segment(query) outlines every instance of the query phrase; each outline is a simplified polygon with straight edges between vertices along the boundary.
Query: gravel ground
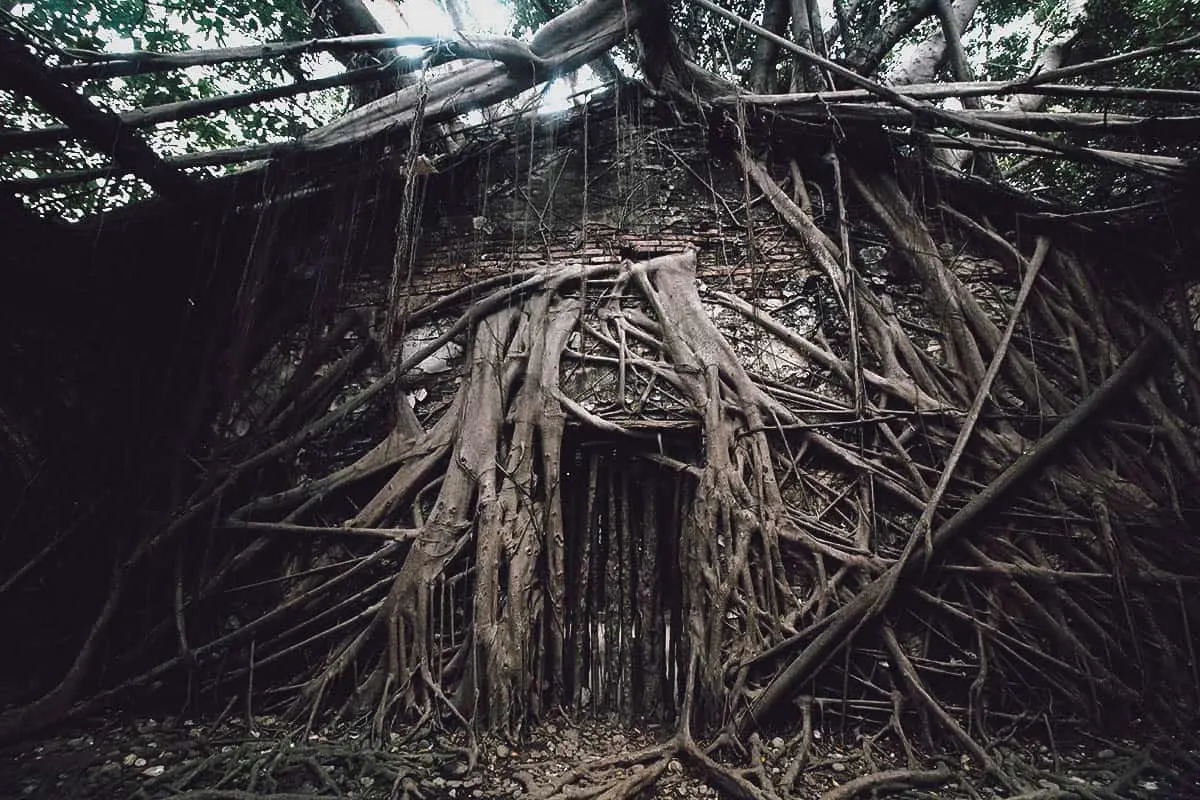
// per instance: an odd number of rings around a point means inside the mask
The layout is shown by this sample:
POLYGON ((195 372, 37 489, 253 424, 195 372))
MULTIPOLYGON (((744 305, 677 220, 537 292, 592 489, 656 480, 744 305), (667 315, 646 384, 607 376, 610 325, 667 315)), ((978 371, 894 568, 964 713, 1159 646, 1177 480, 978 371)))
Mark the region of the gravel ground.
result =
MULTIPOLYGON (((407 741, 395 734, 385 746, 371 746, 364 737, 342 729, 300 737, 277 720, 261 716, 252 728, 239 718, 214 724, 187 719, 92 720, 41 739, 0 750, 0 797, 97 800, 112 798, 199 798, 240 800, 332 796, 364 798, 450 798, 531 798, 544 794, 557 778, 597 760, 631 755, 671 739, 671 730, 657 725, 633 728, 603 719, 550 721, 532 730, 520 747, 491 737, 477 741, 478 762, 471 768, 465 733, 429 734, 407 741)), ((1024 797, 1046 800, 1077 797, 1158 799, 1200 798, 1200 753, 1181 753, 1166 767, 1131 740, 1108 741, 1081 736, 1071 743, 1011 742, 994 753, 1006 766, 1020 763, 1024 797)), ((861 737, 849 742, 817 731, 807 764, 792 790, 793 798, 816 798, 855 777, 875 771, 909 766, 885 738, 865 749, 861 737)), ((940 761, 956 768, 959 778, 934 789, 908 789, 896 796, 911 798, 988 798, 1008 796, 982 777, 965 758, 940 761)), ((671 759, 647 798, 716 798, 724 796, 683 760, 671 759)), ((795 752, 795 744, 776 736, 760 744, 759 756, 763 773, 778 782, 795 752)), ((615 766, 603 773, 604 781, 623 780, 651 767, 652 760, 615 766)), ((578 797, 589 797, 600 783, 584 777, 571 787, 578 797)), ((926 760, 923 768, 937 767, 937 760, 926 760)), ((717 760, 734 761, 728 753, 717 760)))

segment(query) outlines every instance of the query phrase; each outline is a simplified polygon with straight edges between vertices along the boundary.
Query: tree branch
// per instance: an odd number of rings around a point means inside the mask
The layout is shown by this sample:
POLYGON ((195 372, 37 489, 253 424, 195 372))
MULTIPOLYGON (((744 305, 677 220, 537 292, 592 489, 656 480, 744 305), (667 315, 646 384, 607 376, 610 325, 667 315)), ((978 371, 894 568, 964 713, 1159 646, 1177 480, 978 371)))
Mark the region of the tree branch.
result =
MULTIPOLYGON (((977 110, 965 109, 954 113, 952 118, 944 121, 947 126, 971 129, 974 123, 1002 125, 1014 132, 1023 130, 1053 133, 1075 133, 1094 132, 1100 134, 1120 132, 1167 138, 1177 137, 1192 142, 1200 126, 1200 116, 1153 117, 1085 112, 1037 112, 977 110)), ((795 119, 835 119, 843 123, 854 121, 876 124, 908 126, 923 113, 875 104, 827 103, 819 107, 806 106, 790 111, 787 117, 795 119)), ((1048 146, 1050 140, 1026 143, 1048 146)))
POLYGON ((193 181, 161 160, 149 146, 132 131, 124 129, 116 116, 98 108, 80 94, 56 82, 34 56, 19 43, 0 32, 0 86, 26 95, 44 109, 60 119, 103 154, 111 156, 117 164, 136 175, 165 197, 175 199, 188 198, 196 187, 193 181))
MULTIPOLYGON (((539 61, 539 68, 531 70, 506 70, 491 64, 475 64, 455 73, 430 81, 424 116, 426 123, 442 121, 478 107, 499 102, 555 75, 577 69, 607 51, 637 27, 641 12, 640 4, 626 4, 621 0, 586 0, 542 26, 534 36, 529 48, 539 61)), ((312 132, 300 139, 301 148, 315 150, 356 143, 388 130, 403 130, 412 122, 419 93, 418 87, 412 87, 364 106, 330 125, 312 132)))
MULTIPOLYGON (((373 34, 289 42, 277 42, 226 48, 205 49, 167 53, 144 51, 110 54, 87 54, 88 63, 51 68, 50 77, 68 83, 92 79, 117 77, 191 67, 277 58, 293 55, 327 52, 335 55, 400 47, 423 47, 429 49, 428 64, 435 65, 458 59, 496 60, 514 69, 544 68, 543 61, 522 42, 511 37, 474 35, 458 32, 453 37, 373 34)), ((413 69, 421 63, 414 59, 413 69)))
MULTIPOLYGON (((1069 0, 1067 5, 1070 27, 1042 50, 1035 61, 1030 74, 1035 77, 1063 67, 1078 36, 1081 23, 1086 12, 1086 0, 1069 0)), ((1010 110, 1031 111, 1039 109, 1044 103, 1047 95, 1035 92, 1028 92, 1011 96, 1006 104, 1006 108, 1010 110)))
MULTIPOLYGON (((272 158, 296 152, 300 149, 293 141, 275 144, 255 145, 217 150, 209 152, 166 157, 161 160, 169 166, 178 169, 225 165, 272 158)), ((108 166, 66 171, 28 178, 15 178, 4 181, 0 184, 11 191, 25 193, 62 187, 102 178, 116 177, 134 171, 118 164, 108 166)))
POLYGON ((947 53, 948 40, 944 32, 948 21, 951 28, 956 33, 964 30, 970 22, 978 6, 978 0, 956 0, 952 3, 947 0, 934 0, 931 10, 942 19, 941 28, 920 42, 907 49, 905 53, 887 73, 887 81, 894 86, 925 82, 933 80, 947 53))
POLYGON ((934 0, 909 0, 902 8, 898 9, 887 19, 875 26, 870 26, 860 41, 852 47, 846 47, 847 62, 855 72, 865 74, 873 72, 888 53, 924 19, 932 13, 934 0))
POLYGON ((868 79, 839 64, 803 48, 735 14, 708 0, 690 0, 694 3, 758 35, 771 38, 784 48, 863 88, 929 122, 955 125, 963 128, 1061 152, 1088 163, 1101 163, 1138 171, 1158 177, 1166 177, 1161 170, 1147 167, 1144 163, 1118 159, 1097 151, 1032 135, 1016 129, 958 112, 952 112, 906 96, 901 92, 868 79))
MULTIPOLYGON (((904 86, 904 94, 910 98, 923 100, 1009 95, 1015 92, 1065 97, 1094 97, 1191 104, 1200 104, 1200 91, 1105 85, 1087 86, 1064 84, 1015 84, 1011 82, 987 81, 912 84, 904 86)), ((737 101, 784 107, 798 105, 867 101, 877 99, 877 93, 862 88, 834 91, 779 93, 746 93, 716 99, 720 102, 731 103, 737 101)))
MULTIPOLYGON (((896 563, 885 573, 868 584, 848 603, 829 616, 824 628, 785 669, 778 673, 758 695, 737 722, 739 731, 745 734, 754 728, 852 639, 854 633, 885 610, 904 576, 918 567, 921 562, 905 560, 896 563)), ((932 555, 946 546, 1017 483, 1031 475, 1105 405, 1134 382, 1159 352, 1158 336, 1152 332, 1112 375, 1035 445, 1024 453, 940 527, 932 537, 932 555)))
POLYGON ((899 769, 883 771, 860 776, 838 786, 821 795, 820 800, 848 800, 861 794, 887 791, 916 787, 930 787, 939 786, 954 779, 954 774, 948 769, 940 768, 933 770, 919 770, 899 769))
MULTIPOLYGON (((641 7, 634 5, 627 7, 619 0, 587 0, 542 26, 528 47, 536 62, 532 69, 510 70, 499 64, 479 63, 430 81, 424 116, 425 123, 441 122, 476 108, 504 100, 554 75, 573 70, 597 58, 637 27, 641 7)), ((404 130, 412 122, 420 87, 410 87, 358 108, 328 126, 310 132, 296 141, 190 155, 165 160, 174 165, 190 167, 235 163, 305 151, 318 151, 355 144, 386 132, 404 130)), ((21 191, 50 188, 129 171, 118 167, 74 171, 29 179, 17 179, 4 183, 10 190, 21 191)), ((431 37, 391 37, 429 41, 431 37)))
MULTIPOLYGON (((289 97, 336 87, 348 86, 381 80, 395 74, 387 64, 354 70, 323 78, 299 81, 285 85, 200 99, 179 101, 152 106, 116 115, 122 125, 131 128, 143 128, 171 121, 181 120, 253 105, 262 102, 289 97)), ((73 138, 76 133, 66 126, 52 126, 30 131, 0 130, 0 154, 36 147, 41 147, 73 138)))
POLYGON ((1131 61, 1186 49, 1200 43, 1200 34, 1194 34, 1190 36, 1160 45, 1140 49, 1062 68, 1045 71, 1014 82, 1009 86, 1014 90, 1073 77, 1131 61))

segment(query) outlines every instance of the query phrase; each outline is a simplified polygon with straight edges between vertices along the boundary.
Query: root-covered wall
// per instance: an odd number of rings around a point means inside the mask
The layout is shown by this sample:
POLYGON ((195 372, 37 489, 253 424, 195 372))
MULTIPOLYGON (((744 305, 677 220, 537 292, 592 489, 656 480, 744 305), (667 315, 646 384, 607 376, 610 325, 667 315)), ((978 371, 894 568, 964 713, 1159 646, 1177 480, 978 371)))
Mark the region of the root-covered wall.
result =
POLYGON ((138 539, 118 571, 110 604, 128 602, 128 581, 146 579, 157 622, 143 630, 113 625, 117 651, 130 653, 94 702, 187 670, 205 700, 267 684, 250 702, 306 720, 353 719, 375 730, 436 719, 520 736, 527 722, 557 707, 674 719, 680 733, 670 746, 711 769, 692 734, 722 729, 743 738, 758 727, 805 728, 816 716, 861 725, 868 736, 954 741, 1002 781, 1007 773, 984 746, 1006 724, 1046 720, 1047 708, 1095 726, 1151 717, 1168 727, 1187 725, 1200 694, 1192 643, 1199 547, 1191 535, 1200 478, 1195 310, 1182 283, 1123 281, 1078 236, 1017 216, 1022 209, 933 184, 818 140, 789 146, 744 133, 727 118, 680 124, 671 110, 628 95, 565 120, 519 121, 506 140, 473 150, 406 186, 414 203, 396 203, 394 183, 368 204, 321 205, 358 189, 262 213, 273 230, 308 231, 254 254, 230 326, 255 327, 279 273, 314 282, 308 325, 258 350, 237 337, 229 351, 254 367, 235 377, 236 399, 206 422, 193 481, 169 520, 138 539))
MULTIPOLYGON (((422 178, 412 222, 419 234, 411 267, 406 262, 403 276, 412 295, 451 290, 468 282, 550 263, 614 265, 627 257, 640 258, 697 247, 697 270, 704 280, 745 286, 772 276, 797 277, 809 261, 802 246, 760 199, 747 208, 738 166, 728 158, 714 159, 710 139, 709 125, 703 120, 682 117, 635 86, 619 85, 614 92, 602 94, 574 112, 519 119, 453 156, 443 156, 437 163, 442 172, 422 178)), ((391 270, 391 259, 381 254, 362 262, 383 281, 391 270)), ((357 233, 367 232, 367 215, 359 211, 357 233)))

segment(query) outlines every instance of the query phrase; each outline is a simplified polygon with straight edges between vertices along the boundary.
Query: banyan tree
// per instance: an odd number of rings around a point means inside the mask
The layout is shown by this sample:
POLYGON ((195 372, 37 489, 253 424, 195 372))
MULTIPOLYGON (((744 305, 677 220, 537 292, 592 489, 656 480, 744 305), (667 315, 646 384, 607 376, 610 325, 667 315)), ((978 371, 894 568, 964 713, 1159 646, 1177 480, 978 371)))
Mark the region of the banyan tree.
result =
MULTIPOLYGON (((12 660, 2 735, 16 737, 97 708, 163 702, 217 710, 234 700, 311 730, 338 719, 379 737, 418 725, 488 731, 519 741, 527 727, 559 710, 665 723, 666 741, 628 757, 648 768, 587 792, 632 798, 680 758, 731 797, 789 797, 816 727, 850 720, 874 737, 966 754, 960 767, 1016 793, 1030 778, 992 748, 1003 732, 1026 726, 1111 730, 1138 724, 1179 738, 1194 735, 1198 704, 1200 332, 1195 241, 1196 36, 1137 38, 1111 52, 1113 8, 1070 3, 1008 80, 977 80, 969 25, 1001 2, 741 3, 587 0, 567 9, 535 4, 533 37, 386 34, 346 0, 316 9, 318 37, 205 50, 104 52, 56 40, 13 3, 0 19, 0 86, 12 115, 0 135, 4 155, 0 463, 6 524, 0 585, 5 641, 29 656, 12 660), (341 86, 353 88, 351 111, 276 139, 184 153, 164 150, 154 128, 341 86), (243 68, 327 52, 347 66, 333 75, 128 109, 94 98, 85 87, 166 81, 180 70, 243 68), (588 65, 598 78, 563 111, 541 111, 536 89, 588 65), (761 732, 782 735, 794 757, 782 781, 748 765, 761 732), (393 55, 401 44, 423 48, 416 60, 393 55)), ((549 790, 567 797, 589 778, 586 766, 549 790)))

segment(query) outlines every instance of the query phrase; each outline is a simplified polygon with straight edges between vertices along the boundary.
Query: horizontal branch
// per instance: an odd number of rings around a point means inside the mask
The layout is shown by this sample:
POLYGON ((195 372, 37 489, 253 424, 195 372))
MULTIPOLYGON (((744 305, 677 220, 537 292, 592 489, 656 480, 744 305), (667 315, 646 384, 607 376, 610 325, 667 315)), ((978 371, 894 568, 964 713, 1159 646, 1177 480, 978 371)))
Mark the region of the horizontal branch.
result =
MULTIPOLYGON (((1122 133, 1190 140, 1200 133, 1200 116, 1147 117, 1131 115, 1084 112, 1032 112, 965 109, 954 113, 951 119, 943 121, 954 127, 972 128, 971 121, 1002 125, 1013 131, 1022 130, 1043 132, 1108 134, 1122 133)), ((909 125, 924 116, 923 112, 877 104, 845 103, 828 103, 821 106, 806 106, 789 110, 787 118, 801 120, 835 120, 842 123, 856 121, 879 125, 909 125)))
POLYGON ((883 85, 863 76, 844 66, 798 45, 732 12, 709 0, 689 0, 695 4, 759 36, 766 38, 799 57, 911 113, 915 119, 923 123, 948 125, 1057 151, 1085 162, 1105 164, 1138 171, 1156 177, 1176 177, 1159 169, 1150 168, 1143 164, 1109 157, 1097 151, 1042 137, 985 119, 977 118, 933 106, 929 102, 909 97, 896 89, 883 85))
MULTIPOLYGON (((397 74, 389 64, 353 70, 322 78, 297 81, 289 84, 207 98, 180 101, 152 106, 119 114, 118 119, 126 127, 139 128, 250 106, 255 104, 343 86, 349 86, 387 78, 397 74)), ((68 126, 50 126, 42 129, 25 131, 11 130, 0 130, 0 153, 45 146, 73 138, 75 134, 68 126)))
MULTIPOLYGON (((218 166, 267 159, 296 152, 300 149, 294 141, 216 150, 207 152, 165 157, 160 159, 166 164, 178 169, 218 166)), ((3 181, 0 185, 13 192, 24 193, 59 188, 97 179, 119 177, 132 171, 121 165, 117 164, 84 169, 59 172, 28 178, 15 178, 3 181)))
MULTIPOLYGON (((161 105, 120 115, 122 123, 136 127, 203 114, 209 111, 249 105, 257 101, 368 81, 386 72, 386 67, 372 67, 322 79, 248 93, 161 105)), ((1053 120, 1059 124, 1058 130, 1090 131, 1096 125, 1110 124, 1119 130, 1138 129, 1139 125, 1151 127, 1158 133, 1178 127, 1177 135, 1200 133, 1200 117, 1147 118, 1124 115, 998 112, 990 112, 1020 120, 1034 129, 1051 129, 1053 120), (1044 120, 1030 119, 1045 116, 1044 120)), ((271 144, 254 145, 160 158, 165 164, 181 169, 226 165, 273 158, 306 149, 295 141, 271 144)), ((41 191, 125 174, 130 171, 115 164, 3 181, 3 187, 18 193, 41 191)), ((1061 151, 1039 146, 930 133, 921 136, 938 148, 1021 154, 1043 157, 1070 157, 1061 151)), ((1108 160, 1142 165, 1144 169, 1165 173, 1183 172, 1188 162, 1182 158, 1106 149, 1086 148, 1108 160)), ((73 137, 73 133, 65 125, 26 132, 0 132, 0 153, 38 146, 73 137)), ((844 122, 850 118, 881 123, 907 124, 912 118, 906 111, 877 106, 854 106, 847 104, 826 106, 844 122)), ((758 102, 754 98, 815 96, 817 92, 804 95, 741 95, 743 102, 758 102)), ((859 92, 830 92, 819 96, 863 94, 859 92)), ((910 136, 907 130, 896 135, 910 136)), ((789 117, 797 118, 797 113, 789 112, 789 117)), ((718 102, 733 101, 722 97, 718 102)))
MULTIPOLYGON (((1039 147, 993 140, 937 134, 923 134, 922 139, 936 148, 1006 153, 1041 157, 1064 158, 1062 153, 1039 147)), ((1157 169, 1167 172, 1181 172, 1188 168, 1188 161, 1182 158, 1124 151, 1090 148, 1094 152, 1100 153, 1110 158, 1130 162, 1139 162, 1149 169, 1157 169)), ((897 138, 911 138, 911 133, 905 131, 894 131, 897 138)))
POLYGON ((346 535, 385 539, 391 541, 402 541, 414 539, 420 534, 420 529, 398 528, 378 528, 339 526, 313 526, 294 524, 283 522, 224 520, 217 525, 218 529, 247 530, 262 532, 296 533, 310 535, 346 535))
POLYGON ((1014 82, 1010 86, 1019 87, 1024 92, 1028 92, 1030 86, 1051 83, 1058 80, 1097 71, 1120 64, 1186 49, 1200 44, 1200 34, 1195 34, 1159 45, 1151 46, 1061 68, 1042 72, 1014 82))
MULTIPOLYGON (((458 59, 477 59, 498 61, 512 68, 532 68, 536 71, 544 69, 546 63, 524 43, 511 37, 501 36, 471 35, 459 32, 452 37, 374 34, 288 42, 277 42, 235 47, 204 49, 167 53, 144 51, 108 54, 70 51, 79 57, 88 59, 88 63, 61 66, 51 69, 51 75, 57 80, 68 83, 94 79, 119 77, 200 66, 242 62, 321 52, 345 53, 403 47, 421 47, 427 49, 426 62, 431 66, 458 59)), ((414 70, 423 59, 412 59, 414 70)))
MULTIPOLYGON (((1064 97, 1083 97, 1200 104, 1200 91, 1190 90, 1107 85, 1083 86, 1064 84, 1023 84, 995 81, 969 81, 904 85, 901 90, 909 97, 928 100, 938 99, 1033 94, 1064 97)), ((729 103, 737 101, 762 105, 785 106, 877 100, 878 94, 862 89, 772 94, 745 93, 720 99, 717 101, 729 103)))
MULTIPOLYGON (((161 157, 164 162, 180 169, 187 169, 211 166, 222 166, 270 159, 300 152, 304 149, 295 141, 281 142, 220 149, 203 152, 161 157)), ((25 178, 13 178, 0 182, 0 187, 19 194, 53 189, 99 179, 123 176, 127 171, 114 164, 98 167, 63 171, 25 178)), ((494 118, 495 122, 519 116, 520 111, 494 118)), ((488 123, 461 129, 459 133, 468 133, 475 128, 485 127, 488 123)))
POLYGON ((0 33, 0 87, 12 89, 27 96, 45 110, 61 120, 100 152, 109 155, 126 172, 132 172, 165 197, 179 199, 191 196, 194 185, 192 180, 161 160, 149 145, 134 132, 123 127, 116 116, 95 106, 92 102, 69 87, 59 84, 48 75, 44 67, 22 44, 0 33))

